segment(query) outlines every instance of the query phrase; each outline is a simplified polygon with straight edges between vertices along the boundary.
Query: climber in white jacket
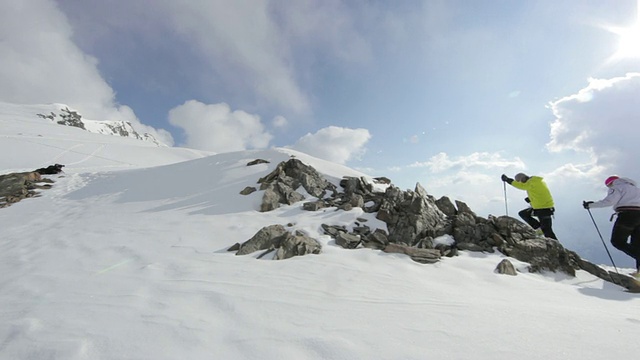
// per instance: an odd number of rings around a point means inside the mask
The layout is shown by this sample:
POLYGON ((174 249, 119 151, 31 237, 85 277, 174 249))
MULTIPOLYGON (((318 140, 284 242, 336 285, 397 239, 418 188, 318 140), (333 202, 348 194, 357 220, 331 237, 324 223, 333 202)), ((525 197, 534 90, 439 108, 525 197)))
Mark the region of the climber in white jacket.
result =
POLYGON ((614 247, 635 259, 636 265, 636 272, 631 275, 640 278, 640 190, 633 180, 616 176, 610 176, 605 180, 605 184, 609 189, 607 196, 603 199, 598 201, 583 201, 583 206, 585 209, 606 207, 611 206, 617 214, 617 218, 612 230, 611 238, 611 242, 614 247))

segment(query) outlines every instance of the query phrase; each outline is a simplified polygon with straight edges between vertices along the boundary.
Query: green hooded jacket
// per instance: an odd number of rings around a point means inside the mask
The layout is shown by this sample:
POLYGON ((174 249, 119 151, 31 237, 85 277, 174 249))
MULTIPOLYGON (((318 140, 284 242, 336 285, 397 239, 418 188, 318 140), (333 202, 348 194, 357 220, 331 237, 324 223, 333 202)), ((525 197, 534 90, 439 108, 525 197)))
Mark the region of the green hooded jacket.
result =
POLYGON ((551 194, 547 186, 542 177, 536 176, 531 176, 525 183, 514 180, 510 184, 517 189, 526 190, 532 209, 545 209, 554 207, 554 202, 551 194))

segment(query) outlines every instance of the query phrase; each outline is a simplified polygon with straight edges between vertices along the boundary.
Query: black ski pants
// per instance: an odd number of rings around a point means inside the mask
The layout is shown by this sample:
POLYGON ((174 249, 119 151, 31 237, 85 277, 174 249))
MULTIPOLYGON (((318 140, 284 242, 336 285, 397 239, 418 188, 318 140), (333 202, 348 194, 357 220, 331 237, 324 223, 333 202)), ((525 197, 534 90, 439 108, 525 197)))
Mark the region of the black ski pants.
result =
POLYGON ((538 209, 534 209, 530 207, 519 211, 519 216, 533 228, 536 229, 540 228, 542 230, 545 237, 554 239, 558 240, 556 236, 552 229, 552 217, 554 213, 554 208, 538 209))
POLYGON ((635 259, 636 263, 636 268, 640 271, 640 210, 634 210, 630 211, 622 211, 617 214, 617 218, 612 230, 611 242, 614 247, 635 259))

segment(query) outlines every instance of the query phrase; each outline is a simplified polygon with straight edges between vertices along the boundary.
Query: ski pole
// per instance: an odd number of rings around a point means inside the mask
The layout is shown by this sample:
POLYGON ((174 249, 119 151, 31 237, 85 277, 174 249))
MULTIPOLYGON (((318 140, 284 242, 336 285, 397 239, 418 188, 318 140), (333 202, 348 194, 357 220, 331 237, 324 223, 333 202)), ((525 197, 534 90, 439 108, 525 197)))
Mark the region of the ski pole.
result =
POLYGON ((506 182, 503 181, 504 195, 505 202, 505 206, 506 216, 509 216, 508 210, 507 197, 506 182))
MULTIPOLYGON (((509 216, 508 209, 507 195, 506 182, 503 181, 504 196, 505 202, 505 210, 507 218, 509 216)), ((507 221, 507 239, 511 239, 511 225, 508 218, 507 221)))
POLYGON ((619 274, 618 270, 607 247, 605 242, 595 221, 589 208, 587 208, 587 210, 595 227, 600 238, 611 261, 612 264, 617 274, 619 274))

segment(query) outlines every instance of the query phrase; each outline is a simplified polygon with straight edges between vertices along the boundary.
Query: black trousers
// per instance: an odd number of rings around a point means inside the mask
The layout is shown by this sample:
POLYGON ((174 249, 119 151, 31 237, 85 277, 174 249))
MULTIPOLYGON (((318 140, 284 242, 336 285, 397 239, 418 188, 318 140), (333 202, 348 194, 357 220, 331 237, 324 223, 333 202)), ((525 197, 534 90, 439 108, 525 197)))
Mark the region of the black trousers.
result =
POLYGON ((614 247, 635 259, 636 263, 636 268, 640 271, 640 211, 623 211, 618 213, 617 218, 612 230, 611 242, 614 247))
POLYGON ((522 210, 517 214, 528 224, 533 228, 536 229, 540 228, 543 232, 544 236, 550 238, 558 240, 556 236, 552 229, 552 217, 554 213, 554 208, 540 209, 534 209, 530 207, 522 210))

